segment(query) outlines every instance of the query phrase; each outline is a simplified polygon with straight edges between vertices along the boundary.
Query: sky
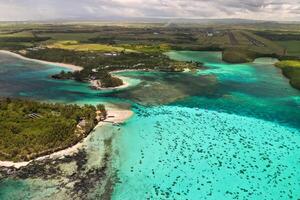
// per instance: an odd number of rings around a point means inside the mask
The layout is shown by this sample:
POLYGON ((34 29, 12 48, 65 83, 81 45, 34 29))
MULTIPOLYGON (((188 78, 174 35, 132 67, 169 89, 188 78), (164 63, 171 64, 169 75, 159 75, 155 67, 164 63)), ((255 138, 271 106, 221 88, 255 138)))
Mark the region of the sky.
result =
POLYGON ((111 19, 138 18, 206 18, 235 18, 278 21, 282 20, 295 21, 300 21, 300 0, 0 0, 0 21, 47 20, 55 20, 59 19, 72 20, 76 20, 80 19, 84 20, 111 19))

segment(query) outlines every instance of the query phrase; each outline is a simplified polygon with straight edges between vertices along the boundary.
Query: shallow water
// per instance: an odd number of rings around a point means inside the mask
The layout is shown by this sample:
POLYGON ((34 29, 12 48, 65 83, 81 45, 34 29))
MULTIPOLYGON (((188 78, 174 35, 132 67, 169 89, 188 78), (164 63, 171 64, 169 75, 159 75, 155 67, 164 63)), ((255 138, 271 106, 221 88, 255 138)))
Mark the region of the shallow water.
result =
POLYGON ((115 163, 115 167, 119 170, 118 174, 121 179, 121 183, 117 185, 112 199, 235 199, 288 199, 290 195, 295 199, 300 196, 299 181, 300 136, 298 130, 281 126, 275 123, 252 118, 201 109, 171 106, 163 106, 150 108, 135 108, 136 116, 125 125, 124 130, 115 141, 116 148, 121 153, 115 163))
MULTIPOLYGON (((62 70, 69 71, 69 69, 56 65, 50 65, 38 63, 30 61, 26 61, 6 54, 0 53, 0 92, 1 96, 23 98, 32 98, 42 100, 69 103, 84 103, 86 102, 94 104, 101 102, 114 102, 119 100, 115 98, 113 99, 108 98, 106 94, 118 91, 122 91, 122 89, 97 91, 90 88, 88 83, 81 83, 71 80, 56 80, 49 77, 54 74, 58 73, 62 70)), ((126 79, 130 86, 133 87, 139 83, 139 79, 126 79)))
MULTIPOLYGON (((300 109, 299 92, 289 86, 288 82, 272 64, 276 61, 268 58, 258 59, 252 64, 245 64, 233 65, 222 62, 219 53, 203 52, 172 52, 168 55, 174 59, 190 61, 190 60, 203 62, 208 69, 198 71, 197 76, 214 75, 217 80, 207 88, 196 89, 193 82, 181 89, 181 93, 187 94, 187 97, 163 105, 147 107, 139 105, 134 108, 136 115, 123 127, 124 131, 115 141, 115 147, 120 153, 114 163, 122 183, 117 184, 112 199, 279 199, 298 199, 300 195, 300 155, 299 151, 300 145, 300 109)), ((149 83, 148 88, 154 83, 149 83)))
MULTIPOLYGON (((113 147, 113 160, 112 164, 118 179, 111 199, 262 199, 300 199, 300 131, 300 92, 292 88, 279 70, 272 65, 277 60, 266 58, 257 59, 254 63, 233 65, 222 62, 220 52, 186 52, 169 52, 168 54, 172 59, 203 62, 207 68, 194 73, 128 72, 120 72, 119 74, 128 78, 132 86, 125 90, 99 92, 89 89, 88 85, 74 82, 53 80, 48 78, 54 72, 58 72, 63 68, 47 66, 0 55, 0 74, 0 94, 4 96, 25 97, 43 100, 83 104, 88 103, 95 104, 101 102, 116 106, 121 103, 132 105, 135 113, 134 117, 116 130, 112 128, 105 130, 114 134, 113 147)), ((17 180, 0 187, 0 199, 9 199, 4 191, 29 190, 31 196, 21 196, 30 199, 36 196, 34 183, 28 190, 28 180, 17 180)), ((88 166, 97 166, 97 151, 88 151, 88 166)), ((87 142, 91 149, 102 149, 103 139, 87 142)), ((57 193, 48 187, 42 187, 52 195, 57 193)), ((90 191, 89 197, 93 200, 94 191, 90 191)))

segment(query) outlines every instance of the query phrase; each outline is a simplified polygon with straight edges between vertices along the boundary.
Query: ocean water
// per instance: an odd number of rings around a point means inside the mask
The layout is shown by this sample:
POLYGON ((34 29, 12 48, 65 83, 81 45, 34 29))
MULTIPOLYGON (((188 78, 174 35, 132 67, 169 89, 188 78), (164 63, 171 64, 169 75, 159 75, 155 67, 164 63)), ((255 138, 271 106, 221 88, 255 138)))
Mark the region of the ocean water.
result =
MULTIPOLYGON (((135 115, 123 128, 123 133, 119 135, 115 141, 115 148, 118 153, 114 164, 120 179, 120 183, 116 184, 113 199, 255 199, 300 199, 300 193, 300 134, 300 110, 299 91, 290 87, 288 82, 273 65, 276 60, 268 58, 257 59, 254 63, 232 65, 221 61, 220 53, 204 52, 171 52, 167 54, 173 59, 189 61, 199 61, 204 63, 207 69, 198 71, 195 80, 190 82, 183 88, 175 86, 186 97, 162 104, 148 106, 138 105, 134 107, 135 115), (204 80, 196 79, 200 76, 213 76, 216 80, 209 84, 204 80), (199 81, 204 81, 207 88, 193 87, 199 81)), ((152 83, 150 78, 147 87, 156 87, 157 73, 152 83)), ((165 81, 170 83, 170 75, 160 75, 165 81)), ((157 96, 165 97, 166 93, 161 93, 157 96)), ((124 91, 130 95, 133 91, 124 91)), ((178 77, 173 78, 178 82, 178 77)))
POLYGON ((135 108, 136 116, 125 125, 124 130, 115 141, 115 148, 119 150, 119 157, 114 164, 121 182, 116 185, 113 199, 198 199, 296 199, 300 197, 299 182, 300 137, 298 129, 284 127, 272 122, 202 109, 171 106, 163 106, 150 108, 135 108))
MULTIPOLYGON (((69 71, 69 69, 56 65, 48 65, 25 60, 9 55, 0 52, 0 96, 23 98, 31 98, 46 101, 50 101, 68 103, 77 103, 79 104, 87 102, 91 104, 113 102, 119 102, 116 98, 110 99, 107 94, 124 90, 122 89, 98 91, 90 88, 88 83, 82 83, 71 80, 56 80, 51 78, 51 75, 58 73, 63 70, 65 71, 69 71)), ((129 88, 133 87, 139 83, 139 79, 128 79, 124 78, 129 84, 129 88)))
MULTIPOLYGON (((200 61, 206 66, 206 70, 199 70, 195 73, 131 72, 120 72, 131 84, 131 88, 114 91, 95 91, 90 89, 87 84, 77 83, 73 81, 60 81, 47 78, 54 72, 59 72, 62 68, 26 62, 0 54, 0 96, 7 96, 33 98, 41 100, 83 104, 105 103, 112 106, 123 104, 131 105, 135 115, 120 127, 108 127, 93 133, 92 138, 97 137, 104 132, 114 136, 112 143, 113 152, 112 169, 117 178, 111 197, 116 200, 167 199, 300 199, 300 92, 292 88, 279 70, 272 65, 276 60, 268 58, 260 58, 253 63, 233 65, 221 62, 221 52, 205 52, 175 51, 167 53, 172 59, 190 61, 200 61)), ((59 185, 49 179, 37 189, 31 180, 2 180, 0 187, 0 199, 9 199, 8 194, 24 190, 31 195, 20 195, 20 199, 32 199, 45 191, 45 195, 64 199, 55 188, 59 185)), ((98 163, 96 158, 101 156, 103 139, 91 139, 87 145, 95 151, 88 151, 89 161, 87 165, 95 167, 98 163)), ((97 199, 96 191, 91 190, 86 198, 97 199)))

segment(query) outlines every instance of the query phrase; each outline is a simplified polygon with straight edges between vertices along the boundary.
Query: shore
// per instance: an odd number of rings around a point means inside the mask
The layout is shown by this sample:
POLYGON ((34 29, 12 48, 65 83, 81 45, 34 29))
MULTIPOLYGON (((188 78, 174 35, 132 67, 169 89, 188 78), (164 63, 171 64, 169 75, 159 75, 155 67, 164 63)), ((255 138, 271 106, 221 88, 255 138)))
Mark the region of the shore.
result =
MULTIPOLYGON (((8 54, 9 55, 25 60, 49 65, 58 66, 69 69, 73 71, 80 71, 84 68, 83 67, 70 64, 54 62, 46 61, 35 59, 28 58, 19 54, 10 51, 4 50, 0 50, 0 53, 8 54)), ((129 83, 123 80, 125 79, 122 76, 114 75, 116 77, 122 79, 123 83, 123 85, 115 87, 111 87, 105 88, 101 87, 101 82, 98 80, 91 80, 90 83, 92 88, 99 90, 106 90, 121 89, 125 88, 129 86, 129 83)), ((114 73, 122 71, 128 71, 126 70, 121 70, 117 71, 114 71, 110 73, 114 73)))
MULTIPOLYGON (((0 161, 0 167, 11 167, 18 168, 26 166, 31 162, 33 161, 37 161, 50 158, 50 159, 54 159, 69 155, 72 155, 76 153, 81 149, 84 148, 84 145, 89 138, 90 134, 80 142, 66 149, 58 151, 48 155, 39 157, 29 161, 20 162, 4 161, 0 161)), ((125 121, 133 115, 133 113, 131 110, 111 109, 106 112, 108 112, 108 116, 106 120, 102 121, 101 121, 96 125, 94 129, 98 128, 108 123, 117 124, 121 123, 125 121)), ((69 64, 44 61, 35 59, 28 58, 16 53, 4 50, 0 50, 0 53, 2 53, 10 55, 21 59, 39 63, 51 65, 59 66, 70 69, 74 71, 80 70, 84 69, 82 67, 69 64)), ((122 79, 123 81, 124 84, 120 86, 116 87, 106 88, 100 88, 102 87, 98 88, 102 90, 119 89, 129 87, 129 83, 128 83, 121 78, 123 78, 123 77, 115 75, 117 77, 122 79)))
POLYGON ((98 90, 108 90, 121 89, 125 88, 129 86, 129 83, 125 81, 124 77, 115 75, 113 76, 116 77, 122 80, 123 84, 119 86, 113 87, 101 87, 101 81, 97 80, 93 80, 89 81, 90 83, 91 88, 98 90))
POLYGON ((110 72, 111 75, 120 79, 123 81, 123 84, 119 86, 113 87, 107 87, 105 88, 101 87, 101 82, 98 80, 93 80, 89 81, 92 88, 96 89, 97 90, 108 90, 123 89, 130 86, 130 84, 126 81, 126 77, 115 74, 115 73, 124 72, 142 71, 147 72, 151 71, 155 71, 156 70, 140 69, 126 69, 122 70, 117 70, 110 72))
POLYGON ((40 63, 43 64, 59 66, 70 69, 73 71, 79 71, 83 69, 83 67, 78 66, 70 64, 60 63, 46 61, 34 59, 28 58, 19 54, 9 51, 5 50, 0 50, 0 54, 1 53, 7 54, 24 60, 40 63))
MULTIPOLYGON (((26 166, 33 161, 40 161, 46 159, 56 159, 61 158, 65 156, 70 156, 75 154, 79 152, 79 150, 85 148, 85 144, 89 139, 91 134, 88 135, 88 136, 78 143, 66 149, 58 151, 48 155, 39 157, 29 161, 23 162, 2 161, 0 161, 0 167, 13 167, 18 169, 18 168, 26 166)), ((117 124, 123 123, 133 115, 133 111, 129 110, 124 110, 118 109, 120 110, 114 109, 112 109, 107 111, 107 117, 104 121, 100 121, 94 128, 94 130, 100 128, 106 124, 108 123, 117 124)))

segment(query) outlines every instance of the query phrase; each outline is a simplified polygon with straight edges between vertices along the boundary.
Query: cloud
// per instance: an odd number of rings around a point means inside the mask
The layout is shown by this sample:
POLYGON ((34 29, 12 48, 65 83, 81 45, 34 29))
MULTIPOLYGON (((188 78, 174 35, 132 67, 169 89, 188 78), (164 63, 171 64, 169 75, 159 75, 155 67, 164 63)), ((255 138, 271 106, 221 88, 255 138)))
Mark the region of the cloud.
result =
POLYGON ((0 20, 40 20, 63 19, 101 19, 137 17, 157 18, 161 17, 180 18, 244 18, 253 19, 276 20, 295 20, 300 21, 300 0, 108 0, 22 0, 0 0, 0 20))

